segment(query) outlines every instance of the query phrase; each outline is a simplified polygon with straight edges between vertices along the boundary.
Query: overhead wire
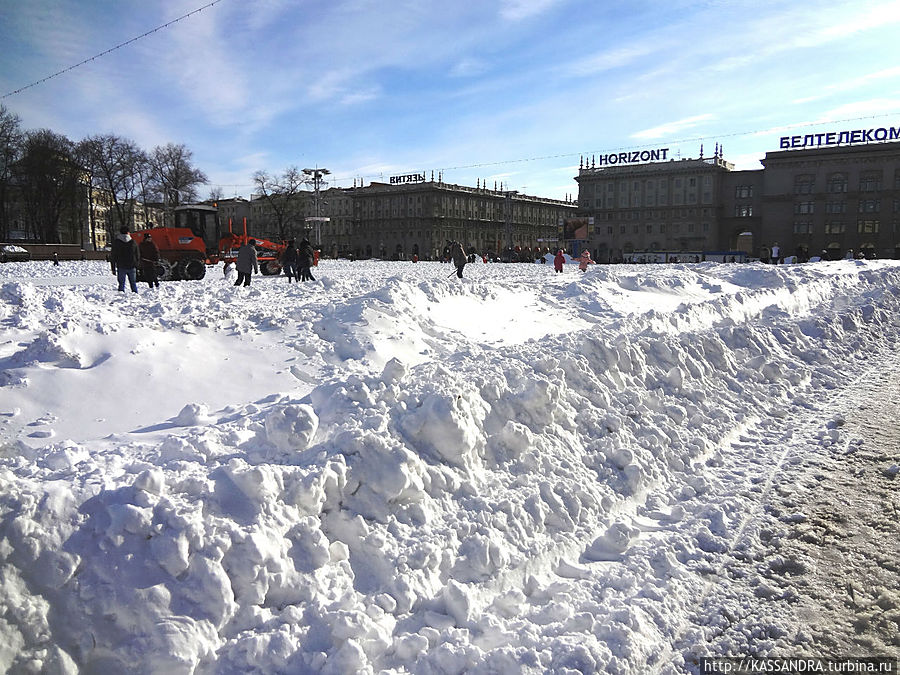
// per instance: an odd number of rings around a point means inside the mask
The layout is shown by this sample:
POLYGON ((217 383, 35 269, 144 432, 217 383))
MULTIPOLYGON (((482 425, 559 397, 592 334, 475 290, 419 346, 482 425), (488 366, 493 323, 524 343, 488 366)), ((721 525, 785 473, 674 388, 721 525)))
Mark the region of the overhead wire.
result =
POLYGON ((0 100, 20 93, 26 90, 39 85, 60 75, 64 74, 144 38, 159 31, 169 27, 189 17, 213 6, 223 0, 213 0, 205 5, 143 33, 93 56, 36 81, 0 96, 0 100))

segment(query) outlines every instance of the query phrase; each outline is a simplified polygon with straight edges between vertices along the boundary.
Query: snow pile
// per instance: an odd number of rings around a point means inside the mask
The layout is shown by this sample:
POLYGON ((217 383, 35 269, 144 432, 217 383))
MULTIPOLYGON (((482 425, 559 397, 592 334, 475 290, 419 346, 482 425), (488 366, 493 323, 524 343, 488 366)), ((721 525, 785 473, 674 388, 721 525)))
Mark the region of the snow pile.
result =
MULTIPOLYGON (((284 284, 282 279, 254 278, 251 288, 235 288, 215 269, 203 281, 164 284, 160 290, 118 295, 90 262, 66 285, 23 263, 0 289, 0 318, 13 335, 0 346, 4 376, 0 396, 0 668, 52 672, 475 672, 679 672, 700 638, 683 635, 686 620, 706 588, 705 574, 734 546, 746 505, 738 491, 707 499, 721 487, 708 469, 729 463, 739 435, 837 387, 865 354, 888 354, 899 335, 900 265, 846 262, 790 267, 751 265, 596 266, 557 274, 545 265, 472 265, 461 283, 446 265, 324 262, 314 284, 284 284)), ((799 639, 791 617, 775 615, 764 646, 749 629, 730 647, 739 653, 790 647, 799 639)))

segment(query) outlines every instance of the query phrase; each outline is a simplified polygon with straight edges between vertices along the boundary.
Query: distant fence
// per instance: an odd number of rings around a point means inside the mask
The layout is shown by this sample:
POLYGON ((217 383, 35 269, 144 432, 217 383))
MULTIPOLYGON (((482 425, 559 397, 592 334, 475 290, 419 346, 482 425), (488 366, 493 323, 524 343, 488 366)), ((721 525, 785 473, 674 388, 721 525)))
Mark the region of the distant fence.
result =
POLYGON ((643 251, 624 254, 623 258, 626 263, 661 263, 678 262, 682 263, 699 262, 746 262, 749 258, 746 252, 742 251, 643 251))
POLYGON ((17 243, 14 244, 29 251, 31 260, 51 260, 55 252, 61 260, 106 260, 108 255, 107 251, 88 251, 82 250, 80 245, 74 244, 43 244, 17 243))

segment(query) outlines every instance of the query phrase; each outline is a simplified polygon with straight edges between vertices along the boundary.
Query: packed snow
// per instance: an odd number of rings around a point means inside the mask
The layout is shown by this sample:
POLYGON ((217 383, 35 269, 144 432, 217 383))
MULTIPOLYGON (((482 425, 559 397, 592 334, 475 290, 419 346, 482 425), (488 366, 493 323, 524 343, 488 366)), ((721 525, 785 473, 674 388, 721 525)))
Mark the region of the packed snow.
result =
POLYGON ((461 281, 442 263, 325 260, 309 284, 258 276, 244 289, 218 266, 203 279, 120 293, 103 262, 9 263, 0 268, 0 670, 16 673, 697 673, 699 657, 720 655, 900 655, 900 573, 897 566, 896 423, 900 328, 900 264, 890 261, 842 261, 773 266, 757 264, 567 265, 560 274, 547 264, 469 264, 461 281), (856 516, 872 520, 871 531, 853 529, 856 516))

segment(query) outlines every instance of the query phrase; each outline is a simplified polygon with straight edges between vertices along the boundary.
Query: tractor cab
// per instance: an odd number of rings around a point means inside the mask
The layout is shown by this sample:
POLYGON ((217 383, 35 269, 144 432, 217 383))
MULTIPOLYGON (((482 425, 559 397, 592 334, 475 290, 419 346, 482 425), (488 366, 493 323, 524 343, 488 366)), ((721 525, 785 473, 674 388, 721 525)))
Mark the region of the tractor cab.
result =
POLYGON ((194 236, 199 238, 203 241, 207 256, 216 254, 220 235, 220 230, 217 206, 199 204, 175 207, 174 212, 174 227, 189 229, 194 236))

